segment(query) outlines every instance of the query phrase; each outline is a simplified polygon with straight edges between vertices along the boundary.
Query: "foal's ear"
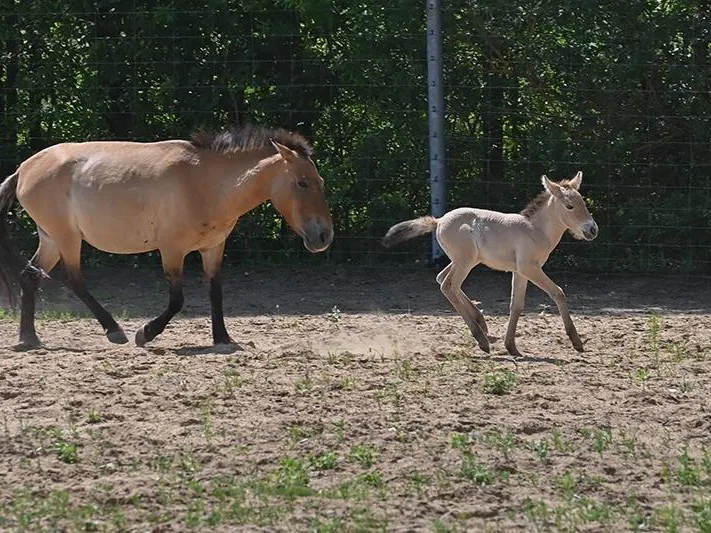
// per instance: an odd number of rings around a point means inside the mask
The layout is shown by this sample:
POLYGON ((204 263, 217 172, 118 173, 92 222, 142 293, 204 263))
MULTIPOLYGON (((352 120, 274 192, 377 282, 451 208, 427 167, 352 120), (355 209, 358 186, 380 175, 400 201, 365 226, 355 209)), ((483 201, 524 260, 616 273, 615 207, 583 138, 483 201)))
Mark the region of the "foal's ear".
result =
POLYGON ((575 176, 575 177, 571 179, 568 183, 573 189, 578 190, 580 187, 582 180, 582 175, 583 177, 582 171, 578 171, 575 176))
POLYGON ((293 150, 284 145, 277 142, 270 138, 271 143, 284 160, 288 162, 292 162, 296 161, 299 157, 297 153, 293 150))
POLYGON ((560 185, 548 179, 546 175, 542 175, 541 180, 543 185, 546 190, 554 196, 559 197, 563 195, 560 185))

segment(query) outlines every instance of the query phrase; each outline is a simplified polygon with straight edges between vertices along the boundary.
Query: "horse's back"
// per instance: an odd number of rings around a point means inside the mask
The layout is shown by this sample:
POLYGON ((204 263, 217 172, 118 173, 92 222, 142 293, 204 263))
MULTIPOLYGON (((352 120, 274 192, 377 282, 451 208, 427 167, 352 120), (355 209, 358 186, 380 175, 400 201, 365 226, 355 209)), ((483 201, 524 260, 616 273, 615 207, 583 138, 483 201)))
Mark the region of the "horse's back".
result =
POLYGON ((147 143, 124 141, 91 141, 79 143, 61 143, 48 147, 27 159, 19 166, 18 198, 22 198, 38 187, 48 187, 53 189, 53 194, 63 192, 75 181, 99 185, 119 181, 157 179, 165 176, 168 169, 181 165, 188 165, 197 157, 191 144, 185 141, 176 140, 147 143))
POLYGON ((152 143, 143 143, 124 141, 90 141, 81 143, 62 143, 49 147, 26 160, 20 167, 17 194, 18 200, 39 227, 51 234, 58 228, 81 235, 97 248, 118 253, 136 253, 156 248, 155 237, 162 219, 168 219, 169 223, 186 210, 190 202, 190 192, 184 189, 196 156, 191 144, 184 141, 163 141, 152 143), (121 243, 116 243, 116 230, 120 226, 125 234, 121 243))

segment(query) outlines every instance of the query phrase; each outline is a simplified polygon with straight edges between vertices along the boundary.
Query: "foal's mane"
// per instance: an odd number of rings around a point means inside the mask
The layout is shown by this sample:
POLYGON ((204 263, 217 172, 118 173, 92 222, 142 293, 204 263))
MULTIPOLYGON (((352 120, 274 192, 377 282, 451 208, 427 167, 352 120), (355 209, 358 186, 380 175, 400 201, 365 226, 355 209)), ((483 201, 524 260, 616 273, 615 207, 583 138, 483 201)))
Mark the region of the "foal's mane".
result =
POLYGON ((311 145, 301 134, 280 128, 271 128, 249 124, 239 128, 234 127, 222 132, 198 131, 191 136, 191 143, 198 148, 211 150, 218 153, 229 153, 267 148, 277 153, 270 141, 273 140, 293 150, 305 158, 311 157, 314 151, 311 145))
MULTIPOLYGON (((531 201, 527 205, 520 213, 523 216, 529 219, 543 207, 547 202, 551 195, 551 193, 545 190, 540 193, 531 201)), ((565 188, 571 188, 570 184, 570 180, 565 179, 556 183, 565 188)))

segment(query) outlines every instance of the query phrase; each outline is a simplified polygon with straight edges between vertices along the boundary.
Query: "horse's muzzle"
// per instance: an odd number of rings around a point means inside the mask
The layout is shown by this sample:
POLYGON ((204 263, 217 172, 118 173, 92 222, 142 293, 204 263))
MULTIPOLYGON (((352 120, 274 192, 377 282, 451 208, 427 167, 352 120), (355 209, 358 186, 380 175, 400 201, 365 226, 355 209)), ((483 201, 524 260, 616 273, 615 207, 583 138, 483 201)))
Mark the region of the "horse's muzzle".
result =
POLYGON ((303 242, 306 249, 313 253, 316 253, 324 251, 329 247, 333 240, 334 234, 332 225, 314 221, 307 225, 302 235, 303 242))

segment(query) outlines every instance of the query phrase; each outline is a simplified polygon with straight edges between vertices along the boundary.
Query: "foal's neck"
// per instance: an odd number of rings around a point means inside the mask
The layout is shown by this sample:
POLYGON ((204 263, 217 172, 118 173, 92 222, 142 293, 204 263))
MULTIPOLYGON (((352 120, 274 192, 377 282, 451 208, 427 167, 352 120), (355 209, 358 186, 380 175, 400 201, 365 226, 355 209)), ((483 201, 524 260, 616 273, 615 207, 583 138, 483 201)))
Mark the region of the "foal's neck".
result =
POLYGON ((558 218, 553 215, 553 199, 551 196, 543 207, 530 217, 531 224, 535 228, 543 234, 544 234, 550 246, 549 253, 557 246, 566 230, 566 226, 560 222, 558 218))

